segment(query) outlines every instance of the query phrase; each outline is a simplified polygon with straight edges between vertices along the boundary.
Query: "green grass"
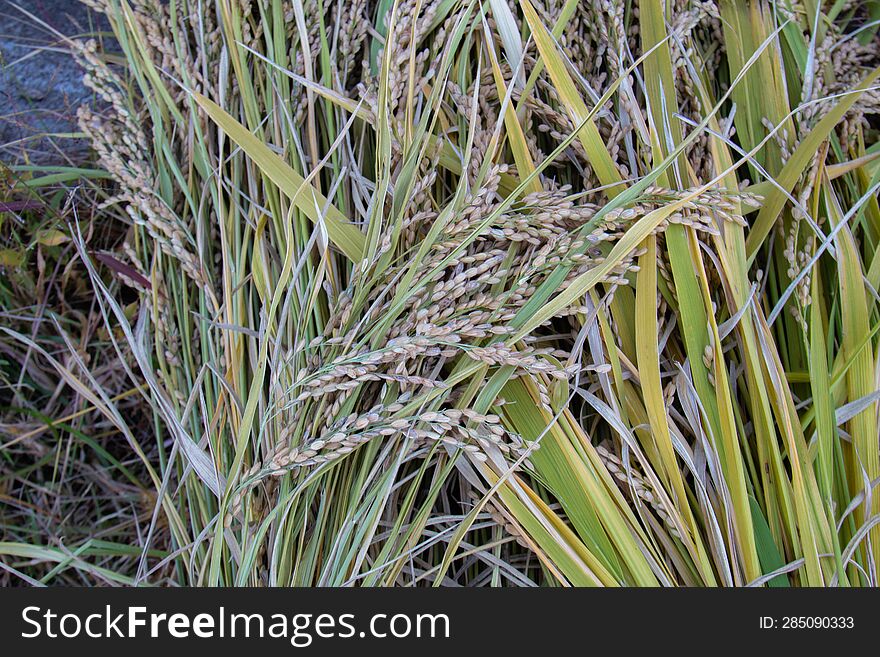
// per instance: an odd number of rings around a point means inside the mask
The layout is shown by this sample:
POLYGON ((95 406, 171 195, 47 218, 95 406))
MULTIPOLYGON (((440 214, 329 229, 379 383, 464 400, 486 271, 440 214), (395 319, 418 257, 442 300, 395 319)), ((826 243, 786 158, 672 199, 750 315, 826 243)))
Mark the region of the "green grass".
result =
POLYGON ((61 188, 52 226, 30 217, 4 227, 3 268, 49 260, 79 281, 79 306, 55 292, 35 310, 23 279, 0 287, 7 326, 0 334, 5 402, 0 450, 0 560, 6 582, 140 585, 591 586, 876 586, 880 557, 878 412, 878 117, 880 113, 878 3, 493 1, 173 0, 100 0, 116 40, 71 46, 97 98, 79 118, 96 151, 95 163, 81 169, 18 169, 8 186, 10 200, 61 188))

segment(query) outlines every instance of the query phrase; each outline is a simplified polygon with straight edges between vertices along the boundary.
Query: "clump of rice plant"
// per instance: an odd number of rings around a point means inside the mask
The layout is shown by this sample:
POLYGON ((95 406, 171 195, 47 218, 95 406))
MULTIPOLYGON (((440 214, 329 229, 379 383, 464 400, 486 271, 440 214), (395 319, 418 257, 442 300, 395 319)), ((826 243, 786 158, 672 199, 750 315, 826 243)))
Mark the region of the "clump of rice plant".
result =
MULTIPOLYGON (((72 218, 69 232, 89 279, 112 351, 102 351, 142 397, 144 415, 124 413, 83 361, 70 374, 135 457, 151 512, 135 516, 128 543, 65 545, 75 557, 64 561, 36 531, 0 545, 10 569, 49 580, 71 568, 93 581, 167 585, 876 586, 880 554, 877 331, 880 272, 878 3, 572 0, 83 0, 110 20, 115 41, 72 43, 97 102, 80 110, 80 124, 111 184, 79 188, 101 205, 97 221, 125 229, 114 253, 96 257, 85 222, 72 218)), ((18 500, 28 497, 27 474, 14 478, 18 500)))

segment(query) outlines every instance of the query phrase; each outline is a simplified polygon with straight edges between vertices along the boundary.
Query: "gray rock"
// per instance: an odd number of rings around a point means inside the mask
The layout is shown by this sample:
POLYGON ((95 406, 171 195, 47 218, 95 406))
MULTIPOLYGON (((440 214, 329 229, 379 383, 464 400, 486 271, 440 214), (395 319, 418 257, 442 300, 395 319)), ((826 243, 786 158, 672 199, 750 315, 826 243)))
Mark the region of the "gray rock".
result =
POLYGON ((0 162, 12 163, 25 161, 37 164, 67 164, 79 162, 88 154, 88 145, 82 140, 69 138, 63 134, 76 131, 76 108, 91 98, 91 92, 81 84, 82 73, 67 49, 62 36, 79 37, 108 29, 102 18, 76 0, 0 0, 0 119, 0 162))

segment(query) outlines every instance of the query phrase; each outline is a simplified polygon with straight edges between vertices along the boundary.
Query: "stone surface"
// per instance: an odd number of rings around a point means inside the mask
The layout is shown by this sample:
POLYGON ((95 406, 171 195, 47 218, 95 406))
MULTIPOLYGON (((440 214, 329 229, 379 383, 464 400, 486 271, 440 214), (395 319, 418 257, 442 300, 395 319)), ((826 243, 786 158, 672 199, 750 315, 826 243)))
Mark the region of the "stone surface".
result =
POLYGON ((81 83, 82 73, 66 48, 64 37, 75 37, 91 34, 104 27, 96 15, 76 0, 0 0, 0 162, 29 162, 39 164, 64 164, 81 160, 88 151, 84 141, 63 136, 76 130, 76 108, 91 96, 81 83))

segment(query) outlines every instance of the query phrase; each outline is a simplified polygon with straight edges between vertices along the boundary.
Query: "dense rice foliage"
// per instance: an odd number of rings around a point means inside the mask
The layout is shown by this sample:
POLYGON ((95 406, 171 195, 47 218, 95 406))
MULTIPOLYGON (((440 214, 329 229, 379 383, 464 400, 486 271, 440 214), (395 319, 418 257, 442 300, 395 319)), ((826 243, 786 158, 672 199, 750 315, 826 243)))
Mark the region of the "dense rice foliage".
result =
POLYGON ((880 205, 880 86, 880 2, 795 0, 83 0, 108 18, 113 33, 69 44, 96 96, 78 118, 96 153, 94 166, 50 176, 18 166, 8 185, 10 199, 36 199, 48 210, 36 220, 28 203, 11 206, 3 230, 0 349, 4 409, 0 453, 0 575, 6 582, 176 585, 767 586, 876 586, 880 572, 880 362, 880 205))

